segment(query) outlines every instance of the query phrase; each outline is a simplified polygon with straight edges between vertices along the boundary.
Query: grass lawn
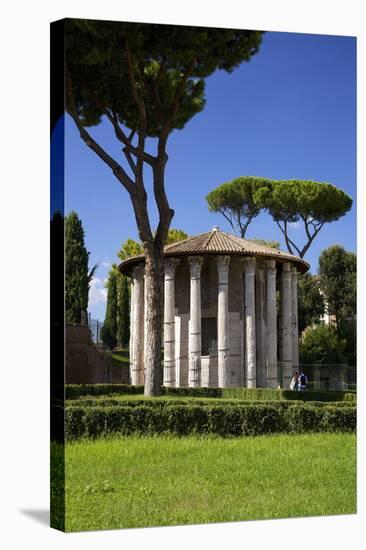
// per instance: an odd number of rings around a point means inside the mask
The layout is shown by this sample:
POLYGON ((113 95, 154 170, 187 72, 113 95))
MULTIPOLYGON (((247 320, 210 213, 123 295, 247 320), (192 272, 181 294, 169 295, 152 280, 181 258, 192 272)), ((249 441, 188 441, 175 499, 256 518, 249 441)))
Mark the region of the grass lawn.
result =
POLYGON ((113 366, 124 367, 128 367, 129 369, 129 355, 128 351, 114 351, 112 355, 112 364, 113 366))
POLYGON ((194 437, 177 438, 171 437, 126 437, 69 443, 66 447, 66 531, 75 531, 165 525, 185 524, 356 513, 356 438, 354 434, 324 434, 278 435, 230 439, 194 437))

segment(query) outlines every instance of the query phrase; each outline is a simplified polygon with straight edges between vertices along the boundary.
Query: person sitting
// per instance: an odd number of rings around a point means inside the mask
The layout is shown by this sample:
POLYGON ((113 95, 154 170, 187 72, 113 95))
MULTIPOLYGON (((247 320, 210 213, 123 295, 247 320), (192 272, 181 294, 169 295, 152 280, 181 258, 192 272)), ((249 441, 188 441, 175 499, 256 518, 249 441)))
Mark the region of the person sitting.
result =
POLYGON ((308 382, 307 376, 306 376, 302 370, 301 369, 298 378, 298 391, 302 391, 306 390, 308 382))
POLYGON ((294 376, 292 378, 290 385, 290 389, 294 391, 297 391, 298 389, 298 378, 299 374, 297 371, 294 376))

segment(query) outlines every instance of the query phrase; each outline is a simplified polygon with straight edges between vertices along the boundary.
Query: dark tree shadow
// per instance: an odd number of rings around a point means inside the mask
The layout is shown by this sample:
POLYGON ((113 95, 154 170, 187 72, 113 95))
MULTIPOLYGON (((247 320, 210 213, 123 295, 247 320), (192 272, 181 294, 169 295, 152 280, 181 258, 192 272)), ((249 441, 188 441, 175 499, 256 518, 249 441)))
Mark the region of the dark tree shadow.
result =
POLYGON ((21 513, 42 524, 48 527, 50 526, 50 513, 49 509, 23 509, 18 511, 22 512, 21 513))

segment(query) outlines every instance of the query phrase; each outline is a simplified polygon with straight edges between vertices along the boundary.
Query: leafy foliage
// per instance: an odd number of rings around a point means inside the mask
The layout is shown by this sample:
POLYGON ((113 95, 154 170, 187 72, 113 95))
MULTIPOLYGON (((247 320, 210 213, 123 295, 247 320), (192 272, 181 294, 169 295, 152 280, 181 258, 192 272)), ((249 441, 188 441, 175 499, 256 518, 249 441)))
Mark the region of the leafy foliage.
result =
POLYGON ((132 239, 127 239, 122 245, 120 250, 117 255, 122 261, 130 257, 136 256, 142 254, 143 254, 143 248, 141 244, 136 241, 132 239))
POLYGON ((356 256, 354 253, 346 251, 342 246, 335 245, 323 250, 319 258, 320 287, 325 297, 327 313, 335 316, 336 324, 348 317, 353 317, 356 312, 356 273, 357 265, 356 256))
POLYGON ((99 123, 104 113, 102 105, 116 115, 119 122, 133 130, 139 128, 140 118, 139 108, 131 92, 130 77, 127 56, 129 51, 132 57, 134 76, 138 93, 148 114, 146 130, 148 136, 158 136, 167 120, 171 120, 170 130, 183 128, 189 119, 203 109, 205 103, 204 92, 204 80, 218 68, 230 72, 243 61, 248 61, 258 50, 262 33, 253 31, 230 30, 168 25, 103 21, 79 20, 66 20, 66 53, 68 66, 72 80, 77 109, 84 125, 94 125, 99 123), (188 73, 179 101, 178 109, 174 104, 184 73, 188 73))
POLYGON ((126 348, 129 344, 130 332, 130 283, 129 278, 119 273, 117 280, 118 300, 117 325, 118 327, 117 335, 117 339, 119 344, 122 348, 126 348))
POLYGON ((305 328, 314 324, 318 324, 320 320, 320 316, 324 314, 325 308, 324 299, 320 289, 320 283, 319 278, 315 277, 308 272, 301 275, 298 280, 298 326, 300 335, 305 329, 305 328))
POLYGON ((132 203, 140 239, 143 244, 146 262, 145 281, 148 298, 146 306, 146 328, 151 339, 145 355, 145 395, 157 395, 160 389, 161 313, 162 292, 161 267, 163 259, 163 249, 174 212, 170 207, 165 190, 166 147, 170 133, 175 129, 182 129, 190 118, 202 110, 205 103, 204 79, 218 69, 230 72, 242 62, 247 61, 259 50, 262 32, 150 24, 81 20, 65 20, 65 48, 66 108, 75 123, 84 142, 112 171, 116 178, 128 192, 132 203), (127 167, 116 160, 92 136, 86 127, 99 124, 103 116, 111 125, 117 140, 123 145, 122 150, 127 167), (148 209, 148 198, 144 182, 144 168, 146 163, 152 169, 154 196, 159 218, 156 234, 152 233, 148 209), (146 151, 146 137, 157 137, 156 155, 146 151))
POLYGON ((357 363, 357 326, 356 319, 351 320, 342 320, 338 323, 337 332, 340 338, 345 341, 345 348, 343 352, 347 363, 350 365, 355 366, 357 363))
POLYGON ((319 325, 313 328, 309 327, 305 332, 299 346, 300 362, 302 364, 340 364, 345 363, 345 357, 344 353, 346 345, 346 341, 340 338, 335 328, 325 325, 319 325))
POLYGON ((183 230, 171 228, 168 233, 168 238, 167 236, 166 244, 171 244, 177 242, 179 242, 188 238, 188 234, 183 231, 183 230))
POLYGON ((231 226, 234 232, 238 230, 241 237, 244 238, 247 229, 252 220, 257 216, 263 208, 261 204, 256 199, 256 194, 259 189, 268 185, 270 181, 265 178, 249 176, 242 176, 221 185, 209 193, 206 197, 207 204, 210 211, 216 213, 220 213, 224 216, 231 226))
POLYGON ((109 349, 113 350, 117 344, 117 319, 118 307, 117 284, 117 273, 113 270, 109 273, 106 313, 105 320, 101 332, 101 338, 103 342, 109 349))
POLYGON ((253 238, 252 241, 258 244, 266 246, 273 248, 277 250, 280 250, 280 243, 277 241, 270 241, 262 239, 257 238, 253 238))
POLYGON ((299 433, 313 431, 354 431, 356 427, 356 406, 347 407, 331 405, 298 404, 284 407, 279 403, 258 404, 202 405, 178 405, 173 402, 161 407, 153 407, 146 404, 134 407, 121 405, 109 407, 105 406, 70 406, 66 408, 65 426, 67 441, 83 436, 94 438, 118 434, 123 435, 141 434, 145 435, 162 433, 180 436, 192 434, 215 434, 223 437, 267 434, 272 433, 299 433))
POLYGON ((324 225, 337 220, 348 212, 352 205, 352 199, 345 192, 331 184, 305 180, 289 180, 277 181, 273 180, 268 184, 260 188, 256 193, 255 200, 258 205, 266 208, 280 229, 284 236, 288 251, 292 254, 296 253, 303 258, 316 236, 324 225), (289 235, 290 223, 302 222, 308 240, 302 245, 296 245, 289 235))
MULTIPOLYGON (((170 397, 189 398, 197 399, 198 398, 216 398, 235 399, 247 401, 270 401, 297 400, 333 402, 350 401, 355 402, 357 397, 355 392, 328 391, 316 391, 296 392, 284 389, 250 388, 210 388, 206 387, 198 388, 182 388, 162 387, 162 394, 170 397)), ((85 396, 113 396, 136 395, 143 394, 143 386, 135 386, 123 384, 89 384, 78 385, 68 384, 66 387, 66 400, 78 399, 85 396)), ((157 402, 155 400, 149 401, 145 404, 157 402)))
MULTIPOLYGON (((81 321, 81 311, 87 311, 88 305, 89 282, 91 278, 88 272, 88 260, 89 254, 85 246, 84 238, 85 236, 81 221, 78 217, 77 213, 73 211, 65 218, 65 285, 66 289, 65 306, 65 312, 66 322, 79 324, 81 321)), ((96 266, 92 270, 94 274, 96 266)))
MULTIPOLYGON (((143 248, 142 244, 137 242, 132 239, 127 239, 122 245, 120 250, 117 254, 120 260, 124 260, 131 257, 143 254, 143 248)), ((183 231, 184 230, 169 228, 166 244, 170 244, 181 241, 188 238, 188 234, 183 231)))

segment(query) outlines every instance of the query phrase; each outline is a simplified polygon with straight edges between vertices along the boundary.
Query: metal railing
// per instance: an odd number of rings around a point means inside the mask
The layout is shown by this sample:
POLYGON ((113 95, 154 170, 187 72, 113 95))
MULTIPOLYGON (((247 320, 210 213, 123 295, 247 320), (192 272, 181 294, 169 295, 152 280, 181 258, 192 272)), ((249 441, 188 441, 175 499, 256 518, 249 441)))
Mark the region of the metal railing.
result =
POLYGON ((94 319, 91 317, 91 313, 88 313, 88 325, 91 332, 93 342, 98 345, 98 344, 102 344, 101 338, 100 335, 101 328, 102 328, 104 323, 98 320, 99 319, 94 319))
POLYGON ((356 366, 350 366, 346 364, 301 364, 300 367, 308 379, 307 389, 312 390, 335 390, 339 391, 354 390, 357 388, 357 379, 356 366))

